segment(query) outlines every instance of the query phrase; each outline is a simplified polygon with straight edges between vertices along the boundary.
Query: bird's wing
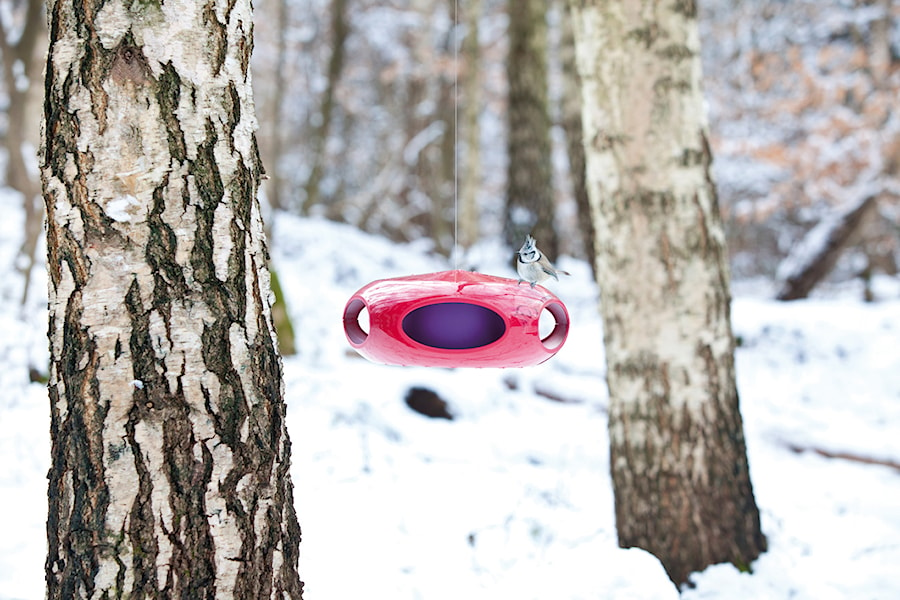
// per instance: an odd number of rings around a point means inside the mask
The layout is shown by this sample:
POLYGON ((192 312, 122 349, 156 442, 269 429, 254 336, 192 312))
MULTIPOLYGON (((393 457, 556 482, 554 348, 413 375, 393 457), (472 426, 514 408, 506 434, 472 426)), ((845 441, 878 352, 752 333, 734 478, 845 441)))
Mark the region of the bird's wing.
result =
POLYGON ((557 273, 555 269, 547 267, 542 265, 541 268, 543 272, 552 277, 556 280, 558 281, 557 273))

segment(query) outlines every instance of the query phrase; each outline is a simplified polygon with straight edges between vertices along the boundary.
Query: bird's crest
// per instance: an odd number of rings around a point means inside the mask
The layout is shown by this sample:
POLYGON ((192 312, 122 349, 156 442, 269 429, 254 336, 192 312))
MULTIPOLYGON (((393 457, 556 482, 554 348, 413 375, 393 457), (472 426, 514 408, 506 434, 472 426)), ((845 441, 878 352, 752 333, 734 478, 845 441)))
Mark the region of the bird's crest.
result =
POLYGON ((537 249, 535 240, 532 235, 528 234, 525 239, 525 242, 518 252, 520 260, 525 263, 537 262, 541 257, 541 252, 537 249))

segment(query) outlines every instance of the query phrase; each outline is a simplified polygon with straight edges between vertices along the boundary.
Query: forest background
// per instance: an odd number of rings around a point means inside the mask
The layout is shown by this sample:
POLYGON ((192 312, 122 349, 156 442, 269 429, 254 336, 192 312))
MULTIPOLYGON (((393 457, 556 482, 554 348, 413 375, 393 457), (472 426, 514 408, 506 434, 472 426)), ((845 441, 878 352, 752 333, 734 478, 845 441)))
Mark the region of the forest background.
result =
MULTIPOLYGON (((477 205, 478 225, 462 220, 462 243, 501 235, 506 191, 506 112, 507 2, 468 2, 457 15, 452 2, 355 3, 336 0, 310 4, 311 11, 292 10, 289 2, 260 4, 255 76, 264 156, 273 176, 265 191, 274 205, 328 216, 398 241, 428 238, 444 254, 451 248, 453 121, 459 116, 460 203, 477 205), (477 28, 478 45, 456 48, 454 18, 464 31, 477 28)), ((878 209, 854 235, 832 275, 835 281, 897 271, 897 179, 900 150, 900 117, 897 113, 899 8, 893 1, 817 2, 745 2, 726 1, 699 2, 705 90, 709 105, 715 176, 727 228, 734 279, 763 278, 778 286, 793 265, 784 263, 814 226, 854 208, 868 196, 878 196, 878 209)), ((579 174, 572 175, 571 122, 579 109, 566 10, 561 2, 549 2, 547 14, 548 89, 553 155, 553 194, 560 253, 586 258, 583 209, 578 210, 579 174)))
MULTIPOLYGON (((264 201, 280 211, 336 220, 439 257, 453 248, 454 143, 459 143, 460 240, 465 247, 478 241, 501 242, 505 218, 508 2, 463 2, 459 14, 451 2, 299 2, 264 0, 257 2, 254 84, 262 153, 269 177, 263 188, 264 201), (460 40, 478 39, 477 46, 464 46, 460 40), (477 37, 462 35, 477 27, 477 37), (459 121, 458 137, 451 123, 459 121)), ((775 297, 792 274, 815 261, 830 240, 841 250, 819 289, 823 295, 847 293, 873 301, 897 298, 898 223, 897 184, 900 120, 896 114, 900 48, 897 5, 885 2, 709 2, 700 4, 705 78, 720 204, 728 227, 734 289, 775 297)), ((20 199, 25 223, 22 248, 9 264, 22 276, 3 288, 5 305, 36 306, 43 293, 40 277, 28 288, 20 284, 42 269, 41 211, 33 160, 40 103, 41 31, 28 52, 37 59, 29 64, 18 51, 27 49, 27 1, 2 2, 4 76, 0 128, 5 144, 6 185, 21 193, 5 196, 20 199)), ((571 169, 571 69, 564 3, 550 3, 547 14, 548 90, 552 146, 554 222, 560 245, 553 254, 587 258, 578 178, 571 169)), ((316 239, 310 229, 278 225, 278 211, 269 213, 276 247, 280 230, 316 239)), ((33 378, 43 377, 37 361, 33 378)), ((286 239, 288 248, 304 240, 286 239)), ((357 413, 346 419, 369 419, 357 413)))
MULTIPOLYGON (((262 0, 257 2, 253 78, 261 151, 269 179, 261 190, 269 207, 305 215, 321 215, 397 241, 427 240, 437 253, 449 254, 454 244, 454 219, 463 248, 479 240, 501 239, 507 212, 508 3, 486 0, 469 2, 333 0, 262 0)), ((775 293, 822 249, 822 241, 869 197, 861 216, 838 241, 841 252, 819 277, 845 282, 857 279, 870 297, 872 276, 898 273, 898 171, 900 167, 900 118, 896 110, 900 81, 900 7, 891 0, 807 2, 713 0, 699 4, 705 92, 708 101, 715 175, 721 208, 727 227, 733 279, 765 282, 775 293)), ((1 170, 6 184, 22 194, 27 234, 15 267, 28 278, 38 250, 42 213, 34 151, 37 145, 45 25, 39 1, 7 0, 1 5, 3 77, 0 93, 0 135, 6 150, 1 170)), ((586 204, 579 162, 578 96, 571 29, 563 1, 546 3, 547 90, 552 171, 553 230, 561 242, 545 241, 548 253, 588 258, 586 204)))

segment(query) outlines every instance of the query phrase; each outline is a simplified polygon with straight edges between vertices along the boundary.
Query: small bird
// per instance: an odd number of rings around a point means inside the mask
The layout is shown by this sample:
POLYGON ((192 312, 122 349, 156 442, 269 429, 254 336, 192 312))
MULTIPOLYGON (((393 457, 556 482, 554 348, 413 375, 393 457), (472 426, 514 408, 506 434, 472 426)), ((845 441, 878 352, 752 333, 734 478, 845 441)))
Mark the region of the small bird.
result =
POLYGON ((536 246, 535 240, 530 234, 526 236, 525 242, 521 248, 517 251, 517 270, 519 277, 518 284, 524 281, 528 281, 532 288, 537 284, 551 277, 558 281, 558 274, 571 275, 568 272, 555 268, 536 246))

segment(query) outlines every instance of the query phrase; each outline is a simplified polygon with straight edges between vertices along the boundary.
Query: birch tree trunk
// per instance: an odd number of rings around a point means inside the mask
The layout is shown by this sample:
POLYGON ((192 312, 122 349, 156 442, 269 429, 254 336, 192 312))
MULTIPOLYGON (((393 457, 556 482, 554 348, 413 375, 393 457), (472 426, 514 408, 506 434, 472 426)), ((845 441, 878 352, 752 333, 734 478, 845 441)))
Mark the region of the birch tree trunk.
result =
POLYGON ((588 188, 596 232, 596 274, 601 290, 610 397, 609 431, 619 545, 642 547, 658 556, 675 584, 685 583, 690 573, 717 562, 730 562, 745 570, 765 547, 749 474, 735 378, 724 233, 709 169, 711 158, 701 91, 699 44, 695 2, 645 0, 641 2, 587 0, 572 2, 579 69, 583 87, 583 114, 588 188))
POLYGON ((48 219, 49 312, 52 460, 49 478, 47 598, 301 598, 303 589, 296 570, 300 532, 293 504, 281 366, 271 321, 269 280, 262 225, 256 194, 262 169, 258 158, 249 66, 253 40, 250 0, 172 1, 89 0, 48 2, 51 42, 46 72, 42 176, 48 219))

